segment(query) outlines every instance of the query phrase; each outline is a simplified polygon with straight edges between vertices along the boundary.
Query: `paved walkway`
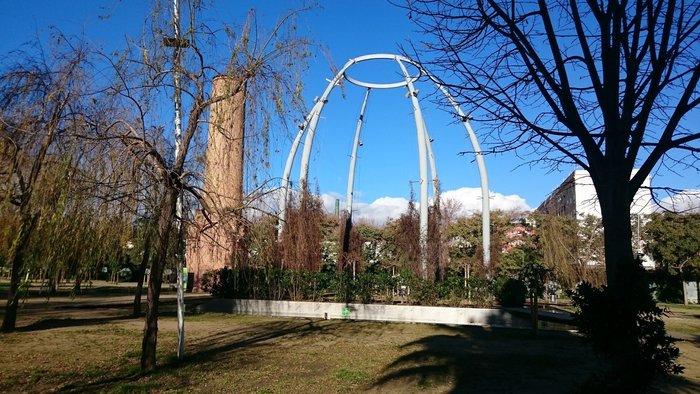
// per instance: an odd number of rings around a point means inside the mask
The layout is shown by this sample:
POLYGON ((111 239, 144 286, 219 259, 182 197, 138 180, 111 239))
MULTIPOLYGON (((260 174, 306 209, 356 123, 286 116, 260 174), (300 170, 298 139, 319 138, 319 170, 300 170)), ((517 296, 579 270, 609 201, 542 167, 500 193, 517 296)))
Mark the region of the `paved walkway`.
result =
MULTIPOLYGON (((91 287, 84 287, 82 292, 73 296, 66 295, 66 288, 62 287, 58 296, 50 296, 38 293, 39 283, 33 283, 31 289, 31 296, 22 300, 21 307, 25 312, 52 309, 86 309, 109 308, 124 308, 132 306, 136 290, 136 284, 131 282, 120 283, 116 284, 102 281, 95 281, 91 287)), ((185 293, 185 302, 188 306, 203 303, 213 299, 209 293, 185 293)), ((165 284, 160 296, 160 305, 177 304, 177 292, 165 284)), ((3 302, 0 303, 0 313, 4 313, 4 309, 6 305, 6 294, 1 294, 3 302)), ((142 306, 147 303, 146 287, 142 295, 142 306)))

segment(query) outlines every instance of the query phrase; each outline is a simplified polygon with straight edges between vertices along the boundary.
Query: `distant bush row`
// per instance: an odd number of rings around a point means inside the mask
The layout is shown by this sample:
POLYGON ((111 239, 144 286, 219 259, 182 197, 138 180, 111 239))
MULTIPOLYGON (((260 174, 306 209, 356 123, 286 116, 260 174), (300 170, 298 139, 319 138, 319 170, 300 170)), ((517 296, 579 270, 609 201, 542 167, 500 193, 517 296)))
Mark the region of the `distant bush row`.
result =
POLYGON ((408 271, 393 276, 386 271, 372 272, 365 271, 357 273, 354 278, 352 273, 344 271, 326 271, 316 272, 274 268, 246 268, 232 269, 228 267, 205 274, 203 281, 203 289, 219 297, 230 298, 277 300, 350 302, 369 303, 391 303, 400 302, 418 305, 440 305, 457 306, 465 304, 476 306, 489 306, 494 303, 496 290, 503 281, 474 276, 467 278, 455 274, 447 275, 442 281, 429 281, 418 278, 408 271))

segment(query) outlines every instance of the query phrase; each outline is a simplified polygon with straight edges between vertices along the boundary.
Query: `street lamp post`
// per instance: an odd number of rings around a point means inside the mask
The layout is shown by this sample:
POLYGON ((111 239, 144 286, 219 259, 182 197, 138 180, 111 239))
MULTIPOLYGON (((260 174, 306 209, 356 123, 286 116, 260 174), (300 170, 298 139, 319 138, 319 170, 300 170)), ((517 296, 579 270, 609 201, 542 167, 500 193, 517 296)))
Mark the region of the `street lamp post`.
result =
MULTIPOLYGON (((164 46, 173 47, 173 58, 174 100, 175 157, 179 157, 181 146, 181 91, 180 68, 180 60, 181 48, 189 46, 189 42, 185 39, 181 39, 180 32, 179 0, 173 0, 173 15, 174 37, 164 37, 164 46)), ((178 358, 182 359, 184 355, 185 338, 184 317, 185 304, 184 303, 184 283, 183 273, 185 265, 183 229, 182 222, 183 213, 182 194, 181 189, 178 193, 176 204, 176 221, 175 223, 177 235, 176 257, 177 261, 177 321, 178 343, 178 358)))

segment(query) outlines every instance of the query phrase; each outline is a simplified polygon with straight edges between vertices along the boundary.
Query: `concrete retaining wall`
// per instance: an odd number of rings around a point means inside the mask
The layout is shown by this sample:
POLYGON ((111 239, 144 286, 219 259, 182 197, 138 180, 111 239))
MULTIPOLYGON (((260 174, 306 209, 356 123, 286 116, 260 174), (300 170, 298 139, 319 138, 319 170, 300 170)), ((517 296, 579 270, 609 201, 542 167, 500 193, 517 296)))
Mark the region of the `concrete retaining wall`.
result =
POLYGON ((697 282, 683 282, 683 286, 684 285, 686 289, 688 302, 691 303, 698 304, 699 299, 698 294, 700 291, 700 287, 697 282))
POLYGON ((324 319, 344 319, 401 322, 488 326, 503 327, 529 327, 529 322, 524 319, 514 318, 512 314, 500 309, 436 307, 405 305, 353 304, 318 302, 305 302, 239 299, 217 299, 197 307, 197 312, 221 312, 270 316, 319 318, 324 319))

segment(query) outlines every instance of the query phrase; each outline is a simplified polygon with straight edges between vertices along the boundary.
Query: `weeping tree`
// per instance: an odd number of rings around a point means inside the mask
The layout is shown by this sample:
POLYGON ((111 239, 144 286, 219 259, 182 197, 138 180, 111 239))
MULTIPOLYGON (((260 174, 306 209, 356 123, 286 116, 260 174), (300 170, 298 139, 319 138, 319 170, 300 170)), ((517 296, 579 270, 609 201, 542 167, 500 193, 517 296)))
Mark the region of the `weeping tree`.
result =
POLYGON ((81 43, 68 43, 62 35, 55 33, 54 46, 45 54, 42 48, 34 48, 36 55, 25 53, 14 53, 14 63, 4 65, 0 80, 0 183, 0 192, 3 209, 13 220, 12 239, 7 258, 12 273, 2 328, 6 332, 15 330, 21 276, 26 272, 28 263, 27 259, 31 238, 41 220, 50 221, 51 217, 43 217, 46 212, 50 216, 55 214, 54 204, 60 201, 64 193, 72 161, 68 147, 77 129, 82 128, 87 110, 86 99, 88 86, 85 76, 87 55, 85 46, 81 43))
POLYGON ((554 276, 561 285, 566 289, 574 288, 576 284, 582 281, 587 281, 597 286, 604 283, 603 266, 601 262, 603 255, 603 233, 599 218, 589 215, 580 220, 568 217, 538 214, 534 216, 537 223, 537 243, 542 255, 542 261, 545 266, 551 269, 554 276))
MULTIPOLYGON (((92 171, 83 174, 84 182, 93 183, 97 188, 94 201, 97 218, 107 218, 115 222, 110 226, 106 223, 109 228, 102 228, 102 221, 97 222, 98 227, 95 232, 103 241, 98 244, 108 246, 110 239, 120 239, 116 249, 117 260, 132 259, 133 277, 136 281, 133 304, 133 316, 139 316, 142 311, 142 299, 145 274, 154 251, 155 220, 161 196, 162 188, 159 182, 156 169, 146 157, 133 155, 133 147, 117 139, 107 138, 98 138, 92 153, 104 160, 91 159, 98 164, 93 166, 92 171)), ((123 108, 116 102, 111 112, 112 120, 123 108)), ((107 130, 109 126, 97 124, 96 130, 107 130)), ((100 251, 103 255, 110 256, 109 251, 100 251)), ((162 144, 157 138, 154 143, 162 144)))
POLYGON ((59 32, 53 32, 52 47, 47 51, 39 45, 30 46, 23 52, 14 53, 15 63, 3 64, 2 88, 3 105, 0 146, 1 177, 0 186, 2 222, 3 252, 13 272, 3 328, 7 331, 14 330, 21 277, 32 272, 46 282, 49 295, 56 292, 62 279, 74 278, 72 292, 80 292, 82 280, 95 270, 97 264, 108 259, 117 259, 129 235, 129 218, 122 215, 128 195, 125 188, 130 182, 130 164, 117 147, 91 138, 94 129, 106 126, 105 121, 112 102, 95 90, 90 77, 94 59, 83 42, 65 37, 59 32))
POLYGON ((106 118, 111 109, 109 100, 101 100, 97 94, 91 94, 90 104, 91 112, 87 112, 80 127, 75 128, 70 149, 64 150, 60 161, 51 165, 44 173, 52 177, 44 181, 51 186, 46 204, 51 209, 46 209, 37 231, 36 243, 37 251, 34 255, 34 261, 51 272, 46 277, 52 285, 62 278, 72 277, 73 281, 73 292, 80 292, 82 280, 90 277, 103 264, 110 261, 114 279, 118 280, 118 272, 129 259, 130 248, 137 242, 134 227, 136 213, 133 207, 138 203, 139 193, 134 190, 137 180, 139 164, 124 154, 124 148, 119 144, 91 139, 92 130, 96 127, 106 127, 106 118))
MULTIPOLYGON (((151 275, 147 290, 148 302, 142 346, 141 367, 144 372, 155 369, 159 310, 158 306, 164 269, 167 261, 176 253, 171 240, 176 230, 175 221, 182 223, 190 219, 187 205, 178 218, 176 204, 179 195, 183 194, 183 201, 198 205, 209 223, 219 208, 202 187, 201 157, 205 146, 203 139, 209 112, 213 106, 241 94, 245 95, 246 115, 246 148, 238 154, 265 159, 271 138, 269 131, 275 112, 283 117, 290 115, 298 102, 301 88, 299 79, 309 53, 306 40, 297 36, 294 21, 300 10, 291 11, 276 24, 267 35, 245 26, 240 29, 229 26, 217 30, 197 19, 203 5, 197 1, 184 1, 181 8, 182 26, 175 28, 170 14, 159 9, 155 10, 143 37, 137 41, 132 41, 124 51, 103 56, 112 65, 116 76, 108 91, 125 110, 114 116, 112 126, 98 136, 101 140, 119 140, 128 150, 131 157, 145 161, 154 177, 159 196, 154 213, 154 255, 150 263, 151 275), (172 123, 159 123, 163 103, 171 100, 174 87, 182 93, 182 128, 178 150, 174 147, 172 123), (238 82, 210 94, 213 80, 220 75, 238 82), (217 57, 216 44, 224 40, 232 50, 229 56, 217 57)), ((240 211, 244 207, 234 207, 234 211, 240 211)), ((247 26, 258 26, 253 21, 247 26)), ((209 126, 209 133, 216 130, 209 126)))
MULTIPOLYGON (((57 161, 48 161, 40 180, 48 187, 36 190, 34 197, 41 202, 41 216, 28 243, 26 256, 31 263, 27 267, 38 272, 42 281, 42 292, 46 287, 47 297, 56 294, 63 279, 74 278, 74 291, 80 291, 81 271, 91 263, 95 263, 99 257, 93 254, 94 250, 106 247, 112 242, 96 242, 96 224, 108 218, 96 215, 99 210, 90 205, 95 202, 77 185, 80 181, 76 175, 80 170, 78 166, 79 156, 70 151, 62 153, 57 161)), ((110 229, 118 227, 111 223, 110 229)), ((116 240, 120 237, 109 237, 116 240)))

